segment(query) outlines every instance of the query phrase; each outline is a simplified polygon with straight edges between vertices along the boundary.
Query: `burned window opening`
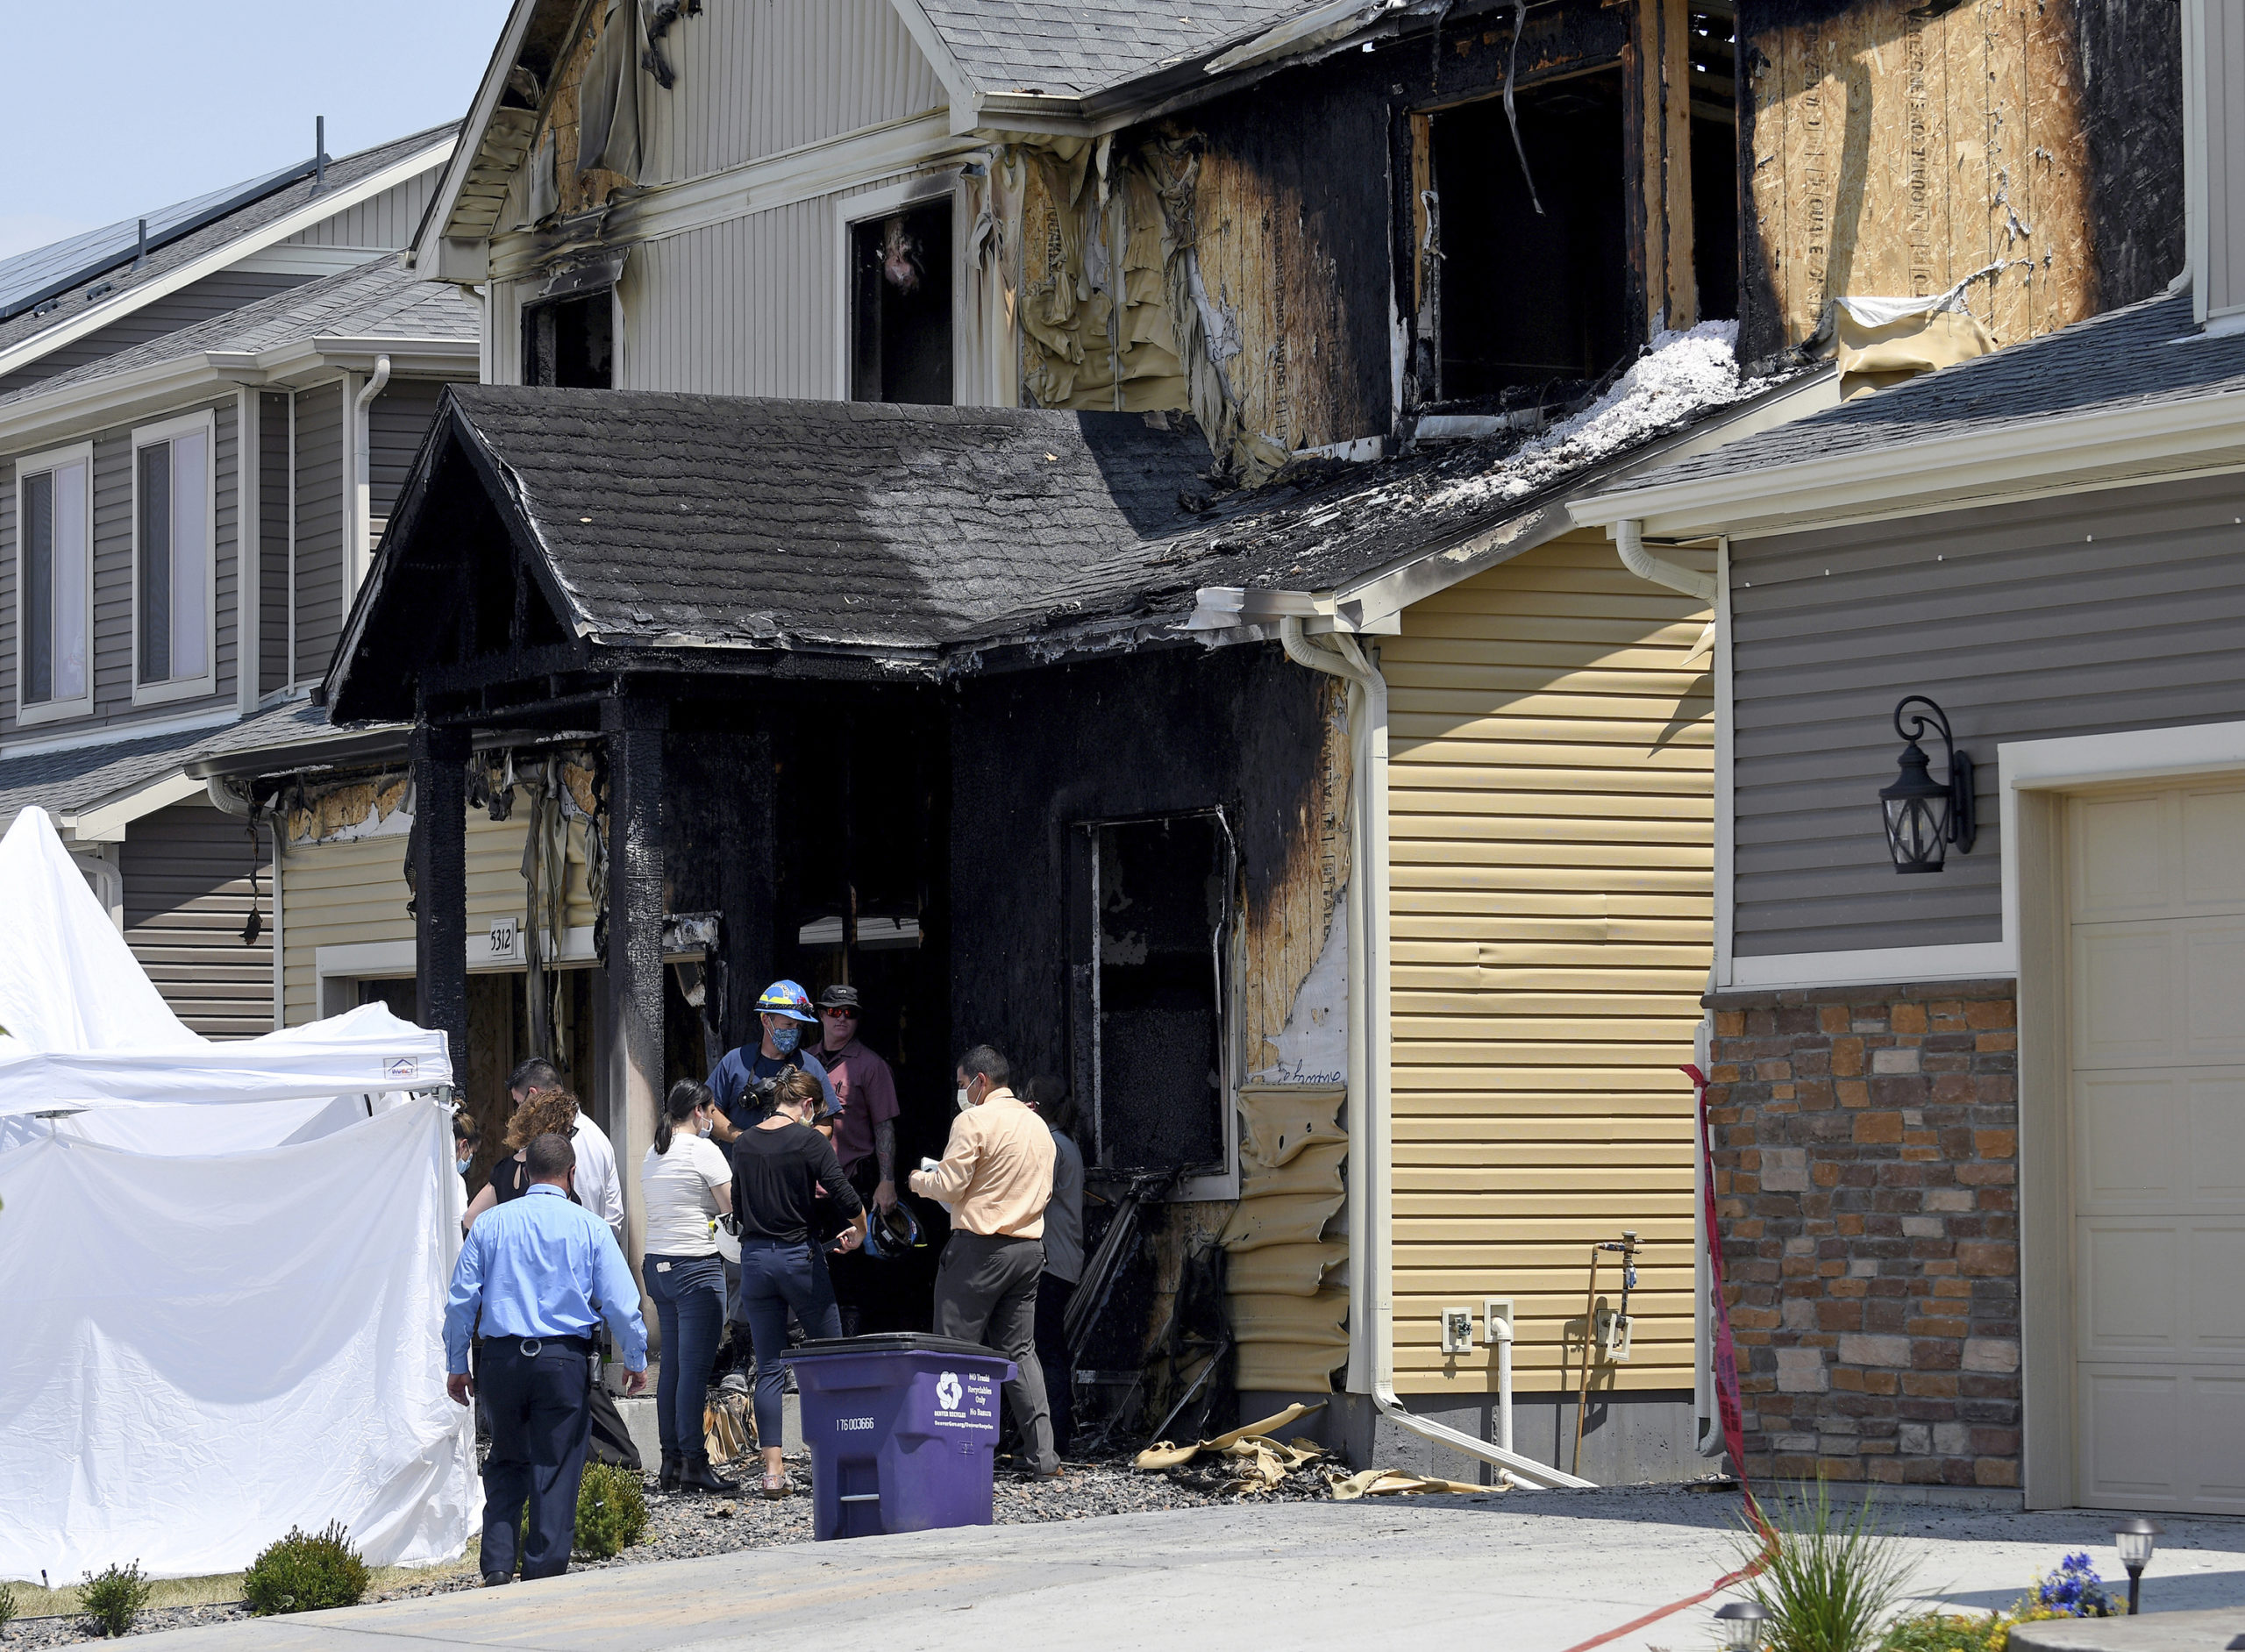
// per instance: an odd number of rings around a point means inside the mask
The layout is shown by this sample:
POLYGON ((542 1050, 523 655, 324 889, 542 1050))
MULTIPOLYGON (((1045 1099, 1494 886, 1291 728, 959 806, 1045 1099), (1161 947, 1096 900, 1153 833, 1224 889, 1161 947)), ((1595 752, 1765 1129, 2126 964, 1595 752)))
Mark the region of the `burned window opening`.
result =
POLYGON ((1702 0, 1689 8, 1688 42, 1691 74, 1690 136, 1693 273, 1699 300, 1698 319, 1732 319, 1738 316, 1738 182, 1735 13, 1734 6, 1702 0))
POLYGON ((524 314, 523 381, 525 385, 559 388, 612 388, 613 381, 614 289, 604 288, 527 309, 524 314))
POLYGON ((1514 91, 1520 142, 1536 171, 1535 192, 1522 167, 1502 98, 1492 98, 1436 113, 1430 125, 1434 189, 1441 204, 1436 274, 1440 401, 1458 403, 1576 381, 1586 386, 1627 357, 1639 342, 1629 306, 1629 256, 1624 154, 1628 127, 1620 71, 1602 70, 1514 91))
POLYGON ((1090 903, 1088 1088, 1094 1167, 1113 1174, 1160 1171, 1222 1176, 1229 1164, 1229 1074, 1225 977, 1230 945, 1234 853, 1229 831, 1220 813, 1087 824, 1090 903))
POLYGON ((850 231, 852 272, 852 400, 921 405, 949 405, 953 398, 951 203, 946 200, 852 224, 850 231))

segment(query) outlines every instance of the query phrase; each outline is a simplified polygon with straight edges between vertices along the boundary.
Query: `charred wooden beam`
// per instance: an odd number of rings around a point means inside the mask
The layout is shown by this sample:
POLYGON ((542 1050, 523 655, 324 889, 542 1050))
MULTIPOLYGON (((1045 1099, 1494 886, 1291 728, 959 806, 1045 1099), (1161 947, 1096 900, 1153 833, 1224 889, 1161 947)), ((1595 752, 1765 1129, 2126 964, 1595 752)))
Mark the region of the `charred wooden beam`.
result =
POLYGON ((424 723, 415 730, 410 752, 414 784, 414 831, 412 838, 417 960, 416 1017, 421 1026, 445 1033, 456 1072, 465 1072, 467 1029, 466 938, 466 842, 467 766, 470 755, 470 737, 466 730, 431 727, 424 723))
MULTIPOLYGON (((608 901, 605 965, 610 1036, 607 1055, 609 1114, 619 1164, 636 1167, 651 1146, 661 1098, 664 1072, 664 1000, 662 928, 665 907, 665 860, 662 823, 666 706, 659 701, 617 694, 602 703, 601 723, 608 768, 608 901)), ((629 1257, 638 1257, 645 1246, 645 1211, 634 1176, 624 1177, 629 1257)))

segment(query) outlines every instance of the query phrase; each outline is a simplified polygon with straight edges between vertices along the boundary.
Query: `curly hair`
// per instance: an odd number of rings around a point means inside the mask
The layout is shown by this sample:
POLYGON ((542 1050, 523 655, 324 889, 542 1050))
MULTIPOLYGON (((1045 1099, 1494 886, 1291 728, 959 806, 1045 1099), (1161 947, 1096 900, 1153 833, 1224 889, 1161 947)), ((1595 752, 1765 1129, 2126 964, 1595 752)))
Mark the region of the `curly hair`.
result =
POLYGON ((802 1068, 792 1068, 780 1076, 774 1083, 772 1096, 773 1105, 809 1106, 815 1118, 822 1109, 823 1092, 818 1079, 802 1068))
POLYGON ((580 1110, 576 1097, 560 1089, 543 1089, 531 1092, 516 1110, 509 1122, 504 1142, 510 1151, 521 1150, 539 1135, 553 1133, 567 1136, 580 1110))

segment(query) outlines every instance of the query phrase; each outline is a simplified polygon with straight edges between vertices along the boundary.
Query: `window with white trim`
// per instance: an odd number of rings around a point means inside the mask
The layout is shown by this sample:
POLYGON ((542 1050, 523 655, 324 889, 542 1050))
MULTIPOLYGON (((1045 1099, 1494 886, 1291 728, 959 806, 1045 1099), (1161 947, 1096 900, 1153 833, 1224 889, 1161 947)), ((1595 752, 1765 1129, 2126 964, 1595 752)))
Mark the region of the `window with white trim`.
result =
POLYGON ((182 697, 215 687, 215 565, 211 423, 205 417, 135 433, 133 459, 134 516, 134 699, 139 702, 182 697))
POLYGON ((18 720, 33 723, 87 713, 92 703, 91 626, 90 449, 83 445, 25 459, 18 466, 16 495, 18 652, 18 720))

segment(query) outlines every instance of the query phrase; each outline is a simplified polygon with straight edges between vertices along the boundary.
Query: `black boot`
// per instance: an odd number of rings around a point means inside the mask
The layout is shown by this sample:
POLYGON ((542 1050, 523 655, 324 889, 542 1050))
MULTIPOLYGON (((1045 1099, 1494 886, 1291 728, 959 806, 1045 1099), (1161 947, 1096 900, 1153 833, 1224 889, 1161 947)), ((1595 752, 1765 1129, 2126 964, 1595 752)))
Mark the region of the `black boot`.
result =
POLYGON ((684 1455, 683 1451, 673 1450, 664 1452, 659 1479, 659 1490, 664 1492, 675 1492, 681 1489, 684 1455))
POLYGON ((706 1452, 685 1453, 680 1483, 683 1489, 703 1492, 718 1495, 731 1496, 739 1491, 739 1482, 719 1477, 713 1470, 706 1452))

